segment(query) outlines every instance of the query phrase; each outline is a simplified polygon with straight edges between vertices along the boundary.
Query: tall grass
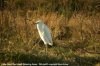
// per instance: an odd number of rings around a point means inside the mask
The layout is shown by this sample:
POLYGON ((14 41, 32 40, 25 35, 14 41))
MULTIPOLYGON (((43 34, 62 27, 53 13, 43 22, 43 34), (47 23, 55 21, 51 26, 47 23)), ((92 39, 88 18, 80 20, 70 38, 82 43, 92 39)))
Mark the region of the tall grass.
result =
POLYGON ((99 53, 100 47, 100 16, 100 12, 99 6, 100 8, 99 0, 94 0, 96 1, 90 0, 61 0, 29 0, 31 1, 25 0, 0 0, 0 62, 16 62, 14 63, 23 62, 27 62, 32 63, 32 62, 36 63, 44 61, 45 62, 49 62, 54 63, 52 62, 58 63, 63 62, 68 63, 71 65, 75 66, 83 64, 83 66, 86 65, 91 65, 93 66, 97 64, 97 66, 100 62, 99 57, 100 59, 99 53), (45 55, 44 49, 43 42, 41 42, 35 25, 32 24, 38 20, 38 19, 42 19, 45 23, 50 29, 52 34, 54 45, 54 47, 48 49, 48 57, 47 55, 48 60, 44 59, 45 55), (91 57, 92 54, 95 57, 91 57), (95 60, 95 62, 91 62, 94 60, 95 60), (88 57, 87 55, 88 53, 88 57))

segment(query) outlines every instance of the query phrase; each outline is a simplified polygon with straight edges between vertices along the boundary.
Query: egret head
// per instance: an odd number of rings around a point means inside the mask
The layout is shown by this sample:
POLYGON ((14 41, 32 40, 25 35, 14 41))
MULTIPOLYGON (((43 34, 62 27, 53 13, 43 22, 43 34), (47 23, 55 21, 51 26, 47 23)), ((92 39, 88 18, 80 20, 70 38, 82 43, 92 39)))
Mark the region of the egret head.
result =
POLYGON ((34 23, 36 24, 43 24, 43 21, 41 20, 39 20, 34 23))

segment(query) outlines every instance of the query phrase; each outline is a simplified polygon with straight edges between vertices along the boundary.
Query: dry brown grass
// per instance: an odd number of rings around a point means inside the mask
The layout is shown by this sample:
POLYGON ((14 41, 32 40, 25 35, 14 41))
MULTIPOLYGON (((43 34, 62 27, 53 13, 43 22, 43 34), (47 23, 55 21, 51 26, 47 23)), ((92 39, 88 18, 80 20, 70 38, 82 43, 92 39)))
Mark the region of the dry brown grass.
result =
MULTIPOLYGON (((34 22, 39 19, 42 19, 45 23, 50 29, 53 37, 53 41, 57 46, 54 48, 49 48, 48 51, 49 57, 58 57, 67 60, 72 61, 72 59, 74 56, 83 52, 82 50, 77 52, 77 50, 79 50, 85 48, 89 50, 89 51, 93 50, 93 52, 98 52, 99 48, 97 48, 99 44, 99 34, 97 32, 99 31, 100 25, 99 16, 98 18, 99 13, 96 14, 94 18, 94 15, 93 15, 89 17, 81 14, 83 13, 75 14, 71 17, 69 21, 65 18, 63 14, 53 13, 41 14, 36 11, 30 11, 30 10, 26 12, 26 18, 25 16, 25 12, 22 10, 18 10, 15 18, 14 16, 16 15, 11 14, 13 13, 9 11, 3 11, 3 20, 1 24, 1 29, 2 31, 0 32, 1 36, 1 45, 2 43, 1 50, 2 52, 23 53, 28 54, 32 55, 31 54, 35 56, 39 56, 40 54, 45 55, 44 47, 38 44, 38 42, 40 39, 35 25, 33 25, 34 22), (71 29, 67 30, 71 32, 70 33, 66 33, 67 31, 66 26, 67 27, 71 29), (66 35, 71 35, 68 39, 66 36, 66 35), (30 19, 32 21, 30 21, 26 19, 30 19), (72 58, 68 59, 69 57, 73 57, 72 58), (75 51, 75 55, 74 53, 73 51, 75 51), (64 34, 64 36, 61 35, 64 34), (92 49, 95 48, 95 50, 92 49), (67 50, 67 54, 66 52, 67 50)), ((41 44, 40 41, 39 43, 41 44)))
MULTIPOLYGON (((82 63, 84 66, 84 63, 87 65, 98 65, 100 61, 99 58, 100 58, 98 52, 99 54, 100 46, 99 48, 100 44, 100 14, 97 7, 97 11, 94 6, 93 11, 90 11, 92 6, 91 7, 92 0, 89 4, 90 8, 88 6, 84 6, 82 10, 77 11, 77 9, 73 11, 70 12, 70 9, 67 13, 67 10, 66 9, 64 10, 63 7, 63 5, 65 9, 65 3, 68 1, 64 2, 63 2, 64 0, 60 3, 59 4, 60 6, 57 8, 63 8, 57 10, 57 12, 55 8, 59 5, 54 5, 56 6, 52 8, 49 8, 52 10, 46 11, 45 12, 46 7, 42 6, 41 7, 39 6, 43 3, 46 5, 47 1, 44 3, 44 0, 40 0, 43 1, 38 3, 41 3, 36 5, 36 4, 38 1, 34 1, 35 5, 35 7, 39 7, 36 9, 30 9, 33 7, 31 2, 31 6, 28 10, 26 7, 26 9, 22 7, 17 9, 17 8, 13 10, 5 9, 2 11, 0 11, 0 51, 1 52, 0 59, 1 59, 0 61, 1 63, 3 58, 4 57, 5 59, 3 62, 19 62, 24 61, 23 57, 24 58, 26 57, 25 61, 30 60, 30 62, 35 62, 34 58, 35 59, 37 59, 36 62, 40 62, 44 60, 50 62, 64 62, 68 61, 68 63, 73 65, 76 64, 76 66, 81 64, 82 63), (47 60, 41 57, 45 57, 45 53, 44 49, 45 47, 42 41, 39 42, 40 38, 38 34, 38 32, 35 25, 32 24, 38 20, 39 19, 40 19, 44 21, 46 25, 50 28, 52 34, 54 45, 52 48, 48 48, 48 59, 50 60, 47 60), (84 49, 97 54, 98 55, 92 55, 94 54, 88 53, 91 54, 86 57, 86 56, 88 52, 84 51, 84 49), (92 64, 92 60, 97 60, 93 63, 92 64), (95 56, 93 57, 91 57, 91 55, 95 56), (87 62, 82 62, 85 60, 87 62), (88 61, 90 62, 88 64, 87 60, 88 61), (66 12, 64 12, 65 10, 66 10, 66 12), (2 54, 4 54, 4 56, 3 56, 2 54), (40 57, 40 61, 39 59, 40 57), (78 62, 79 60, 80 62, 78 62), (30 20, 27 20, 28 19, 30 20), (77 59, 74 59, 75 58, 77 59)), ((52 7, 55 3, 51 5, 51 1, 50 1, 47 7, 52 7)), ((69 4, 70 8, 73 8, 73 6, 69 4)), ((88 5, 88 1, 86 4, 88 5)), ((21 2, 19 0, 17 1, 21 2)), ((58 1, 60 2, 60 0, 58 1)), ((58 4, 58 2, 56 3, 58 4)), ((74 1, 73 3, 75 3, 74 1)), ((79 3, 78 5, 80 5, 79 3)), ((13 8, 12 6, 11 8, 13 8)))

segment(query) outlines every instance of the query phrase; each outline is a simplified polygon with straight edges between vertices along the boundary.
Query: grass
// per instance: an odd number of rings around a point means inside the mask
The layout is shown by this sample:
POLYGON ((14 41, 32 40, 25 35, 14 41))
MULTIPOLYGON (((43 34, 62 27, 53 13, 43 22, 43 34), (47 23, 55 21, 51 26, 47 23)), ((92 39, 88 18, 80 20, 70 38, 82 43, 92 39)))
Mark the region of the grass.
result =
POLYGON ((70 65, 71 66, 78 66, 76 65, 83 66, 94 66, 99 64, 100 62, 100 55, 98 54, 93 54, 85 52, 82 52, 78 50, 79 51, 75 51, 70 48, 64 48, 60 46, 56 46, 51 48, 48 48, 48 55, 45 55, 44 46, 41 47, 40 45, 35 45, 37 46, 32 46, 34 47, 30 50, 26 50, 22 49, 24 50, 19 49, 19 51, 15 51, 13 50, 9 51, 5 50, 7 51, 2 51, 0 54, 0 62, 3 63, 38 63, 36 64, 41 63, 65 63, 70 65))
POLYGON ((100 43, 99 38, 99 34, 96 34, 96 32, 95 32, 95 36, 92 32, 99 29, 99 21, 97 18, 97 16, 86 17, 83 15, 84 16, 80 16, 81 14, 79 13, 75 18, 73 14, 73 16, 69 21, 68 23, 66 18, 65 20, 63 13, 62 15, 60 15, 56 13, 52 13, 44 14, 36 13, 32 11, 27 12, 30 14, 31 13, 30 17, 27 18, 32 19, 32 21, 26 21, 28 23, 25 23, 25 19, 23 18, 25 18, 23 14, 24 12, 20 10, 17 13, 17 17, 15 18, 13 18, 14 15, 11 16, 12 13, 8 11, 4 11, 3 15, 4 14, 5 16, 7 12, 9 12, 7 16, 5 17, 4 18, 4 23, 2 27, 1 35, 0 36, 1 36, 0 40, 1 44, 0 62, 3 63, 40 63, 38 62, 45 63, 66 63, 70 65, 71 66, 94 66, 99 65, 100 61, 99 58, 100 58, 98 53, 99 51, 99 47, 100 43), (50 29, 52 33, 54 45, 53 47, 48 49, 48 54, 46 57, 44 49, 45 47, 42 41, 40 41, 40 38, 35 27, 32 23, 36 21, 38 18, 41 19, 43 19, 50 29), (83 21, 82 26, 83 26, 82 33, 81 35, 81 31, 80 26, 81 25, 80 21, 83 21), (96 19, 95 23, 93 24, 92 25, 92 20, 93 20, 96 19), (97 25, 95 28, 94 24, 97 25), (84 19, 84 20, 82 19, 83 17, 84 19), (66 28, 67 27, 69 28, 66 28), (94 37, 96 38, 93 38, 94 37), (98 55, 95 55, 96 54, 98 55))
MULTIPOLYGON (((94 1, 96 2, 86 0, 82 1, 78 0, 72 1, 74 0, 64 0, 60 2, 60 0, 52 0, 44 1, 46 0, 36 1, 32 0, 27 2, 27 0, 16 0, 12 1, 13 0, 5 2, 5 6, 4 10, 0 7, 1 11, 0 9, 0 61, 1 65, 3 63, 66 63, 70 65, 68 66, 99 66, 100 64, 100 51, 99 53, 100 47, 100 33, 99 35, 100 29, 100 13, 98 8, 99 8, 98 4, 99 0, 94 1), (48 55, 46 55, 44 49, 46 48, 45 47, 38 34, 38 32, 35 25, 32 24, 38 20, 38 19, 42 19, 47 26, 49 27, 52 34, 54 45, 53 47, 49 48, 48 49, 48 55), (30 6, 25 5, 26 3, 30 6), (7 7, 6 5, 10 6, 11 7, 7 7), (68 5, 68 7, 65 6, 68 5)), ((0 4, 2 4, 1 1, 0 4)))

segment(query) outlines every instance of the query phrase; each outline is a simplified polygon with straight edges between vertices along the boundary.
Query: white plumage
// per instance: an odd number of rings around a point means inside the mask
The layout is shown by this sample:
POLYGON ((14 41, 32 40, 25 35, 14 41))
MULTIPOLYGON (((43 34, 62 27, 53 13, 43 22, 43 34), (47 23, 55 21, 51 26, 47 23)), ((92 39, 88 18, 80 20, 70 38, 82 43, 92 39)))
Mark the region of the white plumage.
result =
POLYGON ((45 45, 49 44, 51 47, 53 44, 51 34, 48 27, 44 24, 42 20, 38 20, 37 22, 36 20, 36 24, 40 37, 43 41, 45 45))

